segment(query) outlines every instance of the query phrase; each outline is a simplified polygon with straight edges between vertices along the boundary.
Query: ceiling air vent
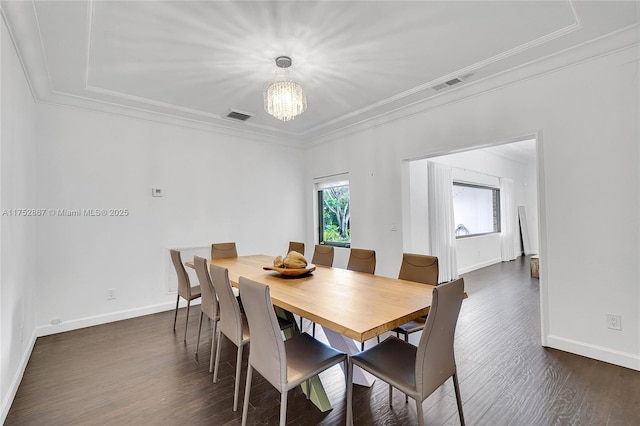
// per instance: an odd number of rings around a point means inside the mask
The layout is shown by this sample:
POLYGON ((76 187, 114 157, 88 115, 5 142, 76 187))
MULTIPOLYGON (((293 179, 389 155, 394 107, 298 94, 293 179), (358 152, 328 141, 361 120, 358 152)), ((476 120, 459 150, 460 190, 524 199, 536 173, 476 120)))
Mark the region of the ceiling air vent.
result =
POLYGON ((459 78, 455 78, 450 80, 445 82, 445 84, 448 86, 452 86, 460 83, 463 81, 459 78))
POLYGON ((463 82, 463 77, 457 77, 442 83, 438 84, 432 87, 436 91, 444 89, 458 84, 463 82))
POLYGON ((227 113, 225 117, 228 118, 235 120, 241 121, 245 121, 252 117, 254 115, 252 114, 235 110, 232 109, 227 113))

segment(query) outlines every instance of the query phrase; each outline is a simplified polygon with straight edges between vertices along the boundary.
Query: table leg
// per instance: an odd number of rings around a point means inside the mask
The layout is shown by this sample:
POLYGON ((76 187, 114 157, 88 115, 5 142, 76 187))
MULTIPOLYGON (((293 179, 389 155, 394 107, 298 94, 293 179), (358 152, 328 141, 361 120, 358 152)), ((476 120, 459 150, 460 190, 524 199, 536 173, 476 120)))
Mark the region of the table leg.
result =
MULTIPOLYGON (((327 396, 319 376, 315 376, 309 380, 309 390, 307 387, 307 382, 303 382, 301 385, 303 391, 312 402, 319 408, 321 412, 325 412, 331 410, 332 408, 331 404, 327 396)), ((293 327, 284 331, 285 337, 288 338, 301 333, 297 323, 292 313, 276 306, 276 311, 278 315, 292 322, 293 327)))
MULTIPOLYGON (((341 334, 335 332, 323 326, 323 330, 331 346, 350 355, 360 352, 358 345, 351 339, 341 334)), ((364 386, 371 387, 375 381, 375 377, 369 373, 354 365, 353 374, 353 383, 364 386)))

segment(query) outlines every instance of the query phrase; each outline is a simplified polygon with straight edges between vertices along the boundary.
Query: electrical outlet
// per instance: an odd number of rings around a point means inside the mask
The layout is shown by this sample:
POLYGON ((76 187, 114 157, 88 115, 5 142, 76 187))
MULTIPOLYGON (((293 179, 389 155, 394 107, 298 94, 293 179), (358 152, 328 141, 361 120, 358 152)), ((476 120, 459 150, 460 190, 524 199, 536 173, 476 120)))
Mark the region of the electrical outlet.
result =
POLYGON ((107 300, 112 300, 116 298, 115 293, 115 288, 109 288, 111 289, 107 289, 107 300))
POLYGON ((610 329, 621 331, 621 316, 619 315, 607 314, 607 327, 610 329))

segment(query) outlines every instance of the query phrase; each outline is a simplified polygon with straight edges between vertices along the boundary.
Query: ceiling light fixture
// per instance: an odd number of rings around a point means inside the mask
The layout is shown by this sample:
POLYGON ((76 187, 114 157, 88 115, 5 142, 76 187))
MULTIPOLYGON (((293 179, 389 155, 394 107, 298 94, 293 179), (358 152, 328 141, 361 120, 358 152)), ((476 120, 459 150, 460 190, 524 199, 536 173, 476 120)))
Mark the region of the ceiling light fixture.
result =
POLYGON ((305 91, 301 84, 292 80, 289 76, 288 68, 292 65, 291 57, 281 56, 275 59, 277 67, 281 68, 283 71, 279 76, 277 71, 273 82, 268 85, 264 92, 264 107, 266 112, 278 119, 282 121, 290 121, 305 111, 307 107, 307 100, 305 91))

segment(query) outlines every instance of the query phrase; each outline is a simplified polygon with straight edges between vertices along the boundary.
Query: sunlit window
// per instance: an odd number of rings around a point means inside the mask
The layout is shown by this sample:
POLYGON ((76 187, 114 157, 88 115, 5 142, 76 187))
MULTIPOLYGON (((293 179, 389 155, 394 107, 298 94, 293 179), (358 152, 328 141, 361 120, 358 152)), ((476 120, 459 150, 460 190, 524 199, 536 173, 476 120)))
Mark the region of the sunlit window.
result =
POLYGON ((453 198, 454 216, 456 227, 455 233, 457 238, 500 232, 500 189, 454 182, 453 187, 453 198))
POLYGON ((350 247, 350 190, 348 181, 342 181, 318 186, 318 213, 319 235, 319 244, 323 244, 344 247, 350 247))

